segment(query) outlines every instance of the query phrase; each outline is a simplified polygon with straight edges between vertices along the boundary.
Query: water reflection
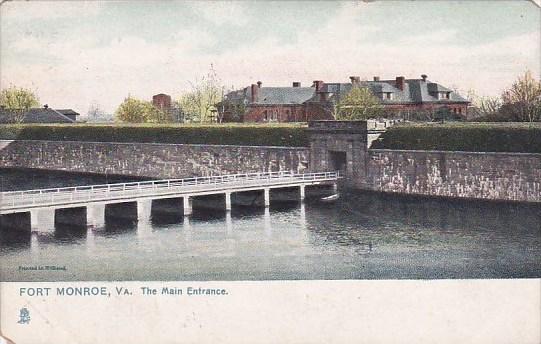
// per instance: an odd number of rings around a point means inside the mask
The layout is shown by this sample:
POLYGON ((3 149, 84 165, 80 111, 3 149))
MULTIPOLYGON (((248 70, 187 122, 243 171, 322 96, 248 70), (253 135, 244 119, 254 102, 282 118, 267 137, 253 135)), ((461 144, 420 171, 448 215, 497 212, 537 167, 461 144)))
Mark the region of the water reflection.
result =
POLYGON ((79 243, 82 239, 86 238, 87 227, 82 225, 72 225, 55 223, 55 227, 54 236, 55 240, 64 244, 70 244, 79 243))
POLYGON ((269 207, 266 207, 264 211, 264 227, 266 235, 269 236, 272 234, 272 230, 271 221, 270 211, 269 207))
POLYGON ((86 244, 87 252, 91 253, 94 249, 96 245, 95 242, 95 229, 93 226, 89 226, 87 229, 86 240, 86 244))
POLYGON ((335 204, 287 202, 274 201, 270 208, 233 205, 231 212, 220 209, 195 206, 193 215, 184 217, 180 212, 152 211, 150 218, 135 220, 107 217, 101 226, 56 225, 54 232, 40 231, 0 231, 1 277, 6 280, 59 279, 58 275, 21 275, 13 268, 39 258, 49 265, 71 265, 69 274, 61 278, 87 280, 114 279, 204 279, 270 279, 381 278, 482 278, 541 277, 541 206, 407 198, 371 193, 344 194, 335 204), (104 272, 103 264, 109 268, 104 272))
POLYGON ((229 237, 232 233, 233 229, 233 225, 231 211, 227 211, 226 216, 226 231, 229 237))

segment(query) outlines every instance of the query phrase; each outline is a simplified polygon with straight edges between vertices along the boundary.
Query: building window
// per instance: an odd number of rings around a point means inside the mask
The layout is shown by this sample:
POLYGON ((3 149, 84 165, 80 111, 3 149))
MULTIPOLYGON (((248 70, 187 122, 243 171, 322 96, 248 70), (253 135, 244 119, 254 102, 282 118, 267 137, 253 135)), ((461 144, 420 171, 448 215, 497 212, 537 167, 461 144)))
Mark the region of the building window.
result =
POLYGON ((268 115, 267 110, 264 110, 263 114, 264 116, 264 121, 268 121, 268 115))
POLYGON ((382 93, 382 99, 386 100, 390 100, 393 99, 393 93, 391 92, 386 92, 382 93))
POLYGON ((450 99, 450 92, 443 92, 439 93, 440 97, 440 99, 450 99))

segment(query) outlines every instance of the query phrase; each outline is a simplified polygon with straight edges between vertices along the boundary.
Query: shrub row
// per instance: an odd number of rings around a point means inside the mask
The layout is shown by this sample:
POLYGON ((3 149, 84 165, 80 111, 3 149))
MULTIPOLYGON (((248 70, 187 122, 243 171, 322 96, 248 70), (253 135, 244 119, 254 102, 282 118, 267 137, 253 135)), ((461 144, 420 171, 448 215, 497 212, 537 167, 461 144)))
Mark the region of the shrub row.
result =
POLYGON ((130 142, 153 143, 200 144, 223 145, 283 146, 306 146, 308 142, 306 131, 302 125, 273 125, 269 126, 257 125, 188 125, 184 126, 176 125, 143 125, 139 126, 129 125, 0 125, 0 139, 39 140, 89 141, 104 142, 130 142))
POLYGON ((379 139, 373 142, 371 148, 418 150, 470 151, 479 152, 512 152, 541 153, 541 124, 518 123, 446 123, 444 124, 407 124, 394 126, 381 135, 379 139))
MULTIPOLYGON (((257 125, 235 124, 213 125, 67 125, 0 125, 0 139, 85 141, 114 142, 168 143, 187 144, 235 145, 308 147, 307 129, 302 125, 257 125)), ((541 153, 541 124, 513 123, 447 123, 443 124, 411 124, 397 125, 387 130, 377 141, 373 142, 371 148, 418 150, 431 150, 493 152, 518 152, 541 153)))

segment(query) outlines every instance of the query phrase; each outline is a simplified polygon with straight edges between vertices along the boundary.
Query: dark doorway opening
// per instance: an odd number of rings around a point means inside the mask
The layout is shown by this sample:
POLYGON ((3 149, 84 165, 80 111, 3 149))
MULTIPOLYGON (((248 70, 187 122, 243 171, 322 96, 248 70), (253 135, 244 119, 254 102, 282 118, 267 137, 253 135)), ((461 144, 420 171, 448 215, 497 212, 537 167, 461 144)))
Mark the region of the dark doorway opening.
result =
POLYGON ((346 152, 336 151, 329 151, 330 161, 332 170, 335 171, 340 171, 341 174, 344 175, 346 174, 347 158, 346 152))

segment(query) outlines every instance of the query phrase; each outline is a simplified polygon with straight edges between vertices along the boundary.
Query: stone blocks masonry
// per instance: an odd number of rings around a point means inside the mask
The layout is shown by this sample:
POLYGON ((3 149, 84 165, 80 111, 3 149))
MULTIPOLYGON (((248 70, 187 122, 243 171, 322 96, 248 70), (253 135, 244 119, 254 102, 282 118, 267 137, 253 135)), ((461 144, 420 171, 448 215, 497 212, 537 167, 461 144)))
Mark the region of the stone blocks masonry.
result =
POLYGON ((541 154, 472 152, 428 151, 368 149, 366 122, 316 121, 309 124, 310 147, 278 147, 127 143, 52 141, 0 141, 0 167, 31 168, 92 173, 127 175, 148 178, 179 178, 253 172, 276 171, 309 172, 341 170, 345 186, 360 189, 401 194, 541 203, 541 154))
POLYGON ((304 148, 237 146, 169 144, 56 141, 29 141, 0 141, 0 167, 8 167, 31 168, 77 172, 126 175, 133 176, 164 179, 270 171, 290 171, 302 173, 308 168, 308 150, 304 148))

